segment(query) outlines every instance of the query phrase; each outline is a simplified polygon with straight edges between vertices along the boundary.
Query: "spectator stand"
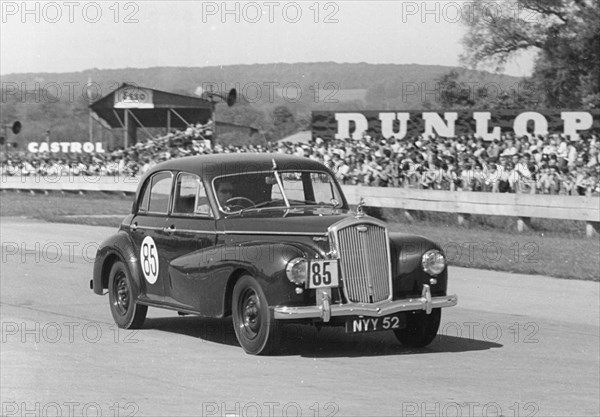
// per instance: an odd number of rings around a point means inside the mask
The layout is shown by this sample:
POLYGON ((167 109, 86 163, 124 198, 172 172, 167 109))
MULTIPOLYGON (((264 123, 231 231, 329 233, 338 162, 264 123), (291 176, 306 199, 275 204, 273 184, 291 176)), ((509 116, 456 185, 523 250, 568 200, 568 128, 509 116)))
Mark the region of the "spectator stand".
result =
POLYGON ((318 160, 330 168, 352 197, 360 192, 365 198, 373 198, 371 205, 417 210, 456 212, 460 223, 468 224, 469 214, 493 214, 519 217, 519 231, 527 228, 531 217, 559 218, 586 221, 588 235, 593 235, 598 227, 600 208, 600 142, 596 134, 584 135, 576 139, 553 134, 548 135, 516 137, 510 134, 492 142, 486 142, 473 136, 446 138, 417 136, 400 140, 375 138, 364 135, 359 139, 338 139, 327 141, 318 138, 307 143, 281 141, 264 145, 225 146, 218 144, 208 145, 213 123, 190 125, 184 130, 149 139, 124 149, 102 154, 79 156, 66 155, 12 154, 2 162, 3 189, 9 176, 56 176, 58 171, 63 176, 89 175, 138 177, 156 163, 167 159, 206 153, 251 152, 275 152, 298 155, 318 160))
POLYGON ((160 127, 165 128, 168 133, 173 129, 184 130, 193 125, 200 124, 205 125, 213 116, 213 104, 209 101, 201 98, 166 92, 159 90, 127 84, 123 84, 115 90, 91 104, 90 108, 96 120, 100 119, 113 129, 119 128, 123 130, 124 136, 123 143, 125 148, 135 145, 137 141, 137 128, 142 129, 160 127))

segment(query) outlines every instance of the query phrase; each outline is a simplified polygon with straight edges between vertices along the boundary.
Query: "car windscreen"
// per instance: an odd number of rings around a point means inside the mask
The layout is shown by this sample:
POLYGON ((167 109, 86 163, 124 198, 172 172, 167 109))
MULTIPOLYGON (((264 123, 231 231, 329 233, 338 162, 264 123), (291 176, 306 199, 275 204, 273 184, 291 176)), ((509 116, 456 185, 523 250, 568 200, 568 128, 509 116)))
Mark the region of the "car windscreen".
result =
POLYGON ((226 213, 268 207, 295 207, 311 205, 320 205, 332 207, 339 207, 343 199, 336 183, 329 173, 320 171, 295 171, 278 171, 243 173, 224 176, 214 179, 213 184, 215 195, 219 204, 220 210, 226 213))

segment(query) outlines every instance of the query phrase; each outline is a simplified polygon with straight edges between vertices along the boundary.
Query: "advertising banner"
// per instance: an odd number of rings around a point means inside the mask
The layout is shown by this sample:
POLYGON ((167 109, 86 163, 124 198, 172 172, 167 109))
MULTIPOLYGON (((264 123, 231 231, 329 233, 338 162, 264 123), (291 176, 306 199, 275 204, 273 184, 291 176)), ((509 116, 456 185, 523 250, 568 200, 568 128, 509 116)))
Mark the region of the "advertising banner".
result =
POLYGON ((34 153, 105 153, 102 142, 29 142, 27 148, 29 152, 34 153))
POLYGON ((600 110, 550 110, 544 111, 508 110, 480 111, 459 110, 442 112, 420 111, 312 111, 312 131, 313 139, 319 137, 325 140, 353 138, 358 140, 365 135, 377 139, 394 137, 398 139, 410 138, 421 135, 451 137, 473 134, 488 141, 498 138, 507 133, 513 133, 519 136, 554 133, 568 135, 574 138, 583 133, 600 133, 600 110))
POLYGON ((115 91, 114 98, 115 99, 114 108, 123 109, 137 108, 140 109, 150 109, 154 108, 153 97, 153 91, 149 89, 132 86, 126 86, 115 91))

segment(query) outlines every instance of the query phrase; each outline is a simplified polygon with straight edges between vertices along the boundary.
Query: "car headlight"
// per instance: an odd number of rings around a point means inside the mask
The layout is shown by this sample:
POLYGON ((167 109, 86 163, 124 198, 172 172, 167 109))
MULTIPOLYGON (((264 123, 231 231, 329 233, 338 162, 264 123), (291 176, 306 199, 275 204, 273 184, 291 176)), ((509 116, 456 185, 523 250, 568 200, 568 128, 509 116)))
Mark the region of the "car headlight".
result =
POLYGON ((308 271, 308 261, 304 258, 294 258, 287 263, 286 270, 286 274, 288 279, 292 282, 298 285, 302 285, 307 281, 308 271))
POLYGON ((423 254, 422 259, 422 266, 424 271, 430 275, 434 276, 439 274, 445 269, 446 265, 446 261, 444 256, 439 250, 433 249, 423 254))

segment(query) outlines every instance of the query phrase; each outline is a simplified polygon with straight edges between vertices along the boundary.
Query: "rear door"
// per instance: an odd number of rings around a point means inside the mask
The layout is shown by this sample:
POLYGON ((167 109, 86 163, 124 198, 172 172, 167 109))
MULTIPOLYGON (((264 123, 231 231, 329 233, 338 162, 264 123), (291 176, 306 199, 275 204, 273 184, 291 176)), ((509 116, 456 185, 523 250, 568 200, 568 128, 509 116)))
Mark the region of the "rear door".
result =
POLYGON ((137 211, 130 226, 130 235, 133 241, 140 265, 142 288, 142 295, 153 301, 163 302, 165 298, 165 283, 168 276, 167 263, 164 250, 169 244, 169 234, 166 228, 167 217, 171 203, 171 194, 174 175, 169 171, 161 171, 147 179, 137 207, 137 211))

